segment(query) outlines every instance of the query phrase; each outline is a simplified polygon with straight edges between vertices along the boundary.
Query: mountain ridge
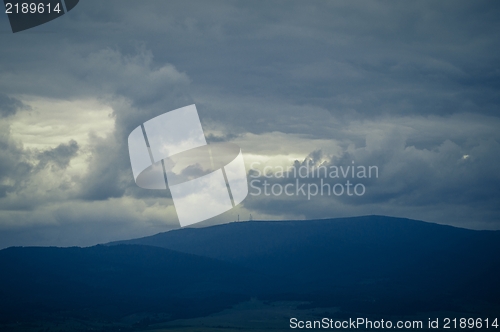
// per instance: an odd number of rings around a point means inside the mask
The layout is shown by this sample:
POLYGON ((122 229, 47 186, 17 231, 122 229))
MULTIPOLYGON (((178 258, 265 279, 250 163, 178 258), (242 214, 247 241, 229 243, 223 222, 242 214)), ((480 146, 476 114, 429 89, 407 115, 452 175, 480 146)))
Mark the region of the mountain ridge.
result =
POLYGON ((409 315, 433 311, 466 312, 470 314, 492 314, 500 312, 500 256, 500 232, 471 230, 407 219, 377 216, 299 221, 258 221, 234 223, 202 228, 188 228, 162 233, 149 237, 88 247, 11 247, 0 251, 0 265, 5 273, 0 273, 0 324, 41 319, 59 320, 69 318, 83 320, 119 321, 146 314, 149 322, 204 316, 226 309, 253 298, 269 303, 288 301, 301 302, 304 308, 338 308, 340 315, 409 315))
POLYGON ((365 297, 379 298, 388 303, 389 296, 384 291, 398 293, 398 301, 406 297, 415 299, 422 298, 420 308, 445 300, 444 294, 451 294, 455 300, 465 302, 486 299, 498 302, 494 297, 500 294, 495 278, 500 277, 500 258, 493 253, 500 252, 500 232, 472 230, 408 219, 379 216, 363 216, 352 218, 288 221, 258 221, 233 223, 203 228, 188 228, 156 234, 152 236, 118 243, 157 246, 223 260, 270 276, 296 286, 295 294, 300 298, 300 294, 327 293, 325 300, 306 296, 301 298, 323 305, 333 305, 331 298, 345 296, 339 287, 354 288, 365 297))

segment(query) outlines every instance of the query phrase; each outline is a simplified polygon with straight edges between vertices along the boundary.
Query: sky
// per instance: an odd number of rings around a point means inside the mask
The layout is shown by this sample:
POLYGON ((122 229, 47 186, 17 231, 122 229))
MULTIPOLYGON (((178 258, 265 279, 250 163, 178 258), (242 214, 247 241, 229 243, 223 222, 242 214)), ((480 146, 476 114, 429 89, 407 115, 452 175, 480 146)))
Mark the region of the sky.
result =
MULTIPOLYGON (((0 15, 0 243, 0 248, 31 245, 85 246, 154 234, 180 227, 169 191, 141 189, 134 183, 126 139, 134 128, 157 115, 195 103, 208 143, 231 142, 240 145, 248 174, 249 196, 234 209, 194 226, 199 227, 241 220, 273 220, 330 218, 377 214, 409 218, 473 229, 500 229, 500 3, 493 1, 430 1, 408 2, 380 1, 140 1, 82 0, 70 13, 43 25, 13 34, 6 15, 0 15), (279 170, 298 170, 302 167, 324 167, 328 169, 376 166, 377 177, 279 177, 279 170), (347 180, 363 186, 363 195, 304 195, 296 187, 312 188, 324 184, 344 186, 347 180), (264 194, 264 181, 276 189, 268 195, 264 194), (289 183, 292 195, 277 192, 289 183)), ((204 209, 201 201, 194 209, 204 209)))

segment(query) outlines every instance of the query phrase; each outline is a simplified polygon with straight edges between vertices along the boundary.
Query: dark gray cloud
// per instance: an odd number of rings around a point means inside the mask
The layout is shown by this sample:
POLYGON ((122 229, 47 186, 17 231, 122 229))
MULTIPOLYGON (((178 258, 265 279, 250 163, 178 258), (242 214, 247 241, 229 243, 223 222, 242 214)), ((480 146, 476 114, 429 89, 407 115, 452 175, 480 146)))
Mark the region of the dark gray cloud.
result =
POLYGON ((32 166, 29 161, 25 156, 21 145, 11 139, 9 126, 4 124, 0 124, 0 183, 1 181, 0 190, 0 197, 5 197, 7 193, 13 191, 17 187, 24 183, 32 170, 32 166))
MULTIPOLYGON (((120 52, 107 49, 90 55, 84 61, 89 62, 87 69, 89 84, 93 81, 99 82, 104 92, 109 95, 110 102, 114 109, 116 128, 112 136, 102 139, 95 137, 93 141, 92 159, 89 171, 84 181, 81 197, 90 200, 97 199, 102 200, 111 197, 121 197, 130 187, 135 186, 130 167, 127 142, 127 138, 131 131, 146 121, 167 111, 192 103, 189 95, 186 90, 189 80, 186 75, 179 72, 172 65, 168 64, 153 68, 151 64, 152 55, 148 52, 139 49, 139 54, 132 57, 123 56, 120 52)), ((146 193, 132 189, 130 193, 138 194, 142 197, 164 197, 164 194, 156 191, 146 193)))
MULTIPOLYGON (((133 65, 113 76, 122 80, 113 80, 108 76, 124 63, 133 64, 139 46, 151 51, 149 66, 158 68, 172 62, 180 72, 188 74, 198 95, 217 93, 217 102, 207 116, 219 119, 231 113, 224 104, 225 98, 236 95, 320 107, 337 116, 347 113, 371 116, 382 114, 446 114, 467 111, 495 114, 498 101, 498 44, 497 39, 499 6, 491 2, 461 2, 438 4, 427 2, 399 5, 376 0, 371 5, 332 3, 325 2, 277 1, 265 5, 251 6, 243 2, 214 1, 210 5, 202 1, 152 2, 148 5, 110 1, 103 3, 90 1, 72 15, 73 19, 65 18, 57 25, 64 25, 63 34, 75 42, 70 45, 61 43, 60 38, 44 38, 41 42, 27 32, 23 37, 32 43, 27 47, 37 56, 24 56, 31 63, 13 63, 18 79, 9 76, 12 88, 18 91, 19 83, 26 92, 43 90, 54 95, 70 95, 111 91, 130 96, 137 105, 156 101, 163 91, 153 75, 146 80, 135 80, 133 65), (64 79, 66 84, 42 84, 36 79, 27 84, 22 73, 31 73, 35 69, 41 78, 50 76, 56 82, 64 79), (49 58, 56 59, 60 68, 44 67, 43 60, 49 58), (113 50, 118 50, 125 58, 119 58, 113 50)), ((271 129, 245 120, 243 128, 255 132, 271 129)), ((253 116, 274 120, 273 114, 250 107, 253 116)), ((288 109, 282 109, 280 114, 287 114, 288 109)))
POLYGON ((17 112, 18 109, 24 109, 27 107, 22 102, 15 98, 11 97, 8 96, 0 92, 0 118, 1 118, 13 115, 17 112))
POLYGON ((69 164, 72 158, 75 157, 79 149, 78 144, 75 140, 71 140, 66 144, 61 144, 54 149, 46 150, 37 154, 37 158, 39 161, 36 168, 38 169, 42 169, 48 165, 49 163, 61 169, 66 168, 69 164))

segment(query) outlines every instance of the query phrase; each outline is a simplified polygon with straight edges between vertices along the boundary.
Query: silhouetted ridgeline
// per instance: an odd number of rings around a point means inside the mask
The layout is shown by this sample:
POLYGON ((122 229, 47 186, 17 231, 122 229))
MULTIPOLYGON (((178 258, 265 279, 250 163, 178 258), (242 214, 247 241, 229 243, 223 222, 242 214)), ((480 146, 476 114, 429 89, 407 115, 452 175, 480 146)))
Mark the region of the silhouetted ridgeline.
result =
POLYGON ((346 309, 365 312, 407 313, 417 311, 470 309, 475 301, 485 301, 495 307, 500 303, 500 231, 476 231, 406 219, 376 216, 324 220, 255 222, 235 223, 200 229, 188 228, 162 233, 152 236, 118 243, 151 245, 222 260, 272 276, 282 284, 285 280, 291 287, 280 295, 269 295, 274 299, 287 296, 309 300, 319 305, 341 306, 346 309))
POLYGON ((340 307, 341 313, 400 315, 434 311, 448 311, 487 314, 500 312, 500 232, 468 230, 411 220, 376 216, 325 220, 233 223, 205 228, 186 228, 159 234, 149 237, 87 248, 9 248, 0 251, 0 319, 5 323, 21 320, 73 317, 84 320, 103 319, 112 321, 138 312, 162 313, 162 321, 185 317, 204 316, 253 297, 270 301, 297 300, 309 302, 308 306, 340 307))

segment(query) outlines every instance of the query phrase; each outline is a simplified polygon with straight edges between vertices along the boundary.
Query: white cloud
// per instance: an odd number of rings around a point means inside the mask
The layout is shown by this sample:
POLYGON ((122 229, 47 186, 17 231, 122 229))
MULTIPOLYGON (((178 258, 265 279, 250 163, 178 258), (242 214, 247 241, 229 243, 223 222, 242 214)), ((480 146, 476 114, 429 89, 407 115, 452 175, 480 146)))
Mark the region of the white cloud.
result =
POLYGON ((44 150, 50 148, 54 148, 61 143, 65 143, 72 139, 77 141, 81 147, 89 147, 89 133, 101 137, 105 137, 114 131, 115 121, 112 107, 96 99, 66 100, 33 96, 22 96, 18 98, 31 109, 19 111, 10 121, 11 135, 12 139, 22 142, 24 148, 44 150))

